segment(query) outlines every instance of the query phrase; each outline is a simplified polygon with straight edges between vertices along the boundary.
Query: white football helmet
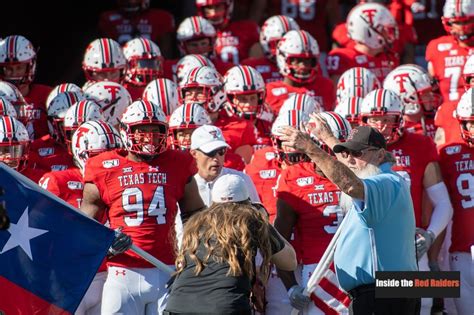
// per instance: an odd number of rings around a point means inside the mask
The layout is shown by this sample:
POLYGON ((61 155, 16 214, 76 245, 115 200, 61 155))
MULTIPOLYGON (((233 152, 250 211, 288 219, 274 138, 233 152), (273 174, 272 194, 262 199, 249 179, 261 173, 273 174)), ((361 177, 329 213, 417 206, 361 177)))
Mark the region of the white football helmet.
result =
POLYGON ((48 122, 49 131, 53 138, 61 143, 65 143, 65 136, 63 127, 64 121, 65 116, 68 109, 74 104, 84 99, 85 99, 82 93, 72 92, 64 92, 58 94, 51 102, 47 108, 48 122))
POLYGON ((63 83, 54 87, 48 95, 46 102, 46 107, 48 107, 50 102, 60 93, 67 92, 75 92, 82 93, 82 89, 80 87, 73 83, 63 83))
POLYGON ((247 119, 255 119, 262 110, 266 94, 265 83, 260 73, 252 67, 248 66, 234 66, 225 73, 224 80, 224 89, 228 101, 232 108, 234 113, 240 117, 247 119), (241 95, 248 95, 251 94, 256 94, 258 98, 257 104, 244 104, 243 106, 240 104, 236 104, 236 96, 241 95))
POLYGON ((306 126, 309 121, 309 116, 302 111, 296 110, 283 111, 285 112, 280 111, 272 126, 271 130, 273 146, 277 150, 278 154, 278 159, 287 163, 292 164, 304 161, 309 161, 309 158, 303 153, 298 152, 290 148, 282 147, 282 140, 279 138, 284 134, 280 133, 282 128, 288 126, 293 127, 302 131, 306 132, 306 126))
POLYGON ((122 82, 124 78, 127 65, 127 62, 121 46, 115 40, 108 38, 100 38, 91 42, 88 46, 84 55, 82 67, 84 71, 86 79, 92 81, 97 81, 94 76, 97 74, 106 74, 115 71, 119 71, 120 74, 117 82, 122 82))
POLYGON ((280 108, 280 112, 283 112, 291 110, 299 110, 304 112, 308 116, 313 113, 318 113, 322 111, 322 106, 311 96, 307 94, 301 93, 294 93, 288 98, 284 101, 282 107, 280 108))
POLYGON ((444 4, 442 21, 446 31, 460 41, 469 41, 474 35, 474 2, 471 0, 446 0, 445 4, 444 4), (457 24, 456 30, 454 27, 453 29, 453 24, 457 24))
POLYGON ((315 79, 318 69, 319 47, 317 41, 307 31, 301 31, 294 30, 287 32, 279 42, 277 46, 277 53, 276 57, 278 69, 283 76, 288 77, 292 80, 301 83, 309 82, 315 79), (303 58, 311 60, 311 64, 309 67, 305 66, 295 66, 291 64, 291 58, 303 58))
POLYGON ((348 97, 339 102, 335 107, 334 112, 340 115, 350 122, 353 127, 359 125, 360 119, 360 109, 364 98, 358 97, 348 97))
POLYGON ((370 92, 383 86, 381 84, 373 72, 365 68, 359 67, 355 67, 345 71, 340 77, 337 84, 336 91, 337 103, 349 97, 354 97, 363 98, 370 92))
POLYGON ((349 12, 346 23, 349 37, 354 41, 362 43, 372 49, 378 49, 386 47, 390 48, 393 43, 398 37, 398 27, 394 18, 388 9, 384 5, 377 3, 362 3, 357 5, 349 12))
POLYGON ((0 161, 6 164, 10 167, 19 171, 23 169, 28 158, 28 150, 30 141, 27 130, 21 122, 10 116, 0 116, 0 161))
POLYGON ((103 152, 119 148, 121 148, 122 144, 120 136, 117 130, 110 124, 101 120, 89 121, 80 125, 74 133, 72 137, 72 153, 74 162, 83 174, 86 161, 90 158, 103 152))
POLYGON ((167 150, 168 123, 161 107, 146 100, 140 100, 134 102, 127 108, 122 117, 120 127, 120 133, 124 146, 127 150, 144 158, 152 158, 167 150), (136 129, 136 128, 145 125, 153 125, 158 131, 143 132, 136 129))
MULTIPOLYGON (((333 135, 341 142, 345 142, 350 133, 352 129, 350 122, 341 115, 335 112, 331 111, 326 111, 318 114, 328 125, 333 135)), ((315 135, 311 134, 311 136, 320 147, 325 151, 334 156, 334 153, 330 147, 316 137, 315 135)), ((312 129, 312 125, 315 125, 316 123, 311 117, 307 125, 308 131, 312 129)))
POLYGON ((159 47, 155 43, 148 39, 141 37, 143 38, 136 38, 129 41, 124 46, 123 51, 128 63, 126 74, 125 81, 135 86, 145 86, 153 80, 163 76, 163 58, 159 47))
POLYGON ((198 54, 190 54, 185 56, 179 60, 176 66, 176 82, 179 84, 182 80, 187 72, 188 72, 194 68, 205 66, 212 67, 210 68, 215 68, 215 67, 211 60, 206 57, 206 56, 198 54))
POLYGON ((474 86, 474 81, 472 81, 474 78, 474 55, 471 55, 467 60, 464 66, 463 71, 463 75, 465 87, 466 90, 470 88, 472 86, 474 86))
POLYGON ((14 107, 8 99, 2 96, 0 96, 0 116, 10 116, 14 118, 17 118, 17 113, 14 107))
POLYGON ((67 110, 65 115, 63 129, 64 129, 65 141, 69 149, 73 133, 80 125, 88 121, 95 120, 103 120, 103 117, 100 111, 100 106, 93 101, 84 99, 74 104, 67 110))
POLYGON ((209 41, 209 51, 203 52, 208 56, 212 53, 214 45, 216 38, 216 31, 213 25, 209 21, 204 18, 200 16, 194 16, 186 18, 182 21, 177 30, 177 39, 179 42, 179 46, 180 52, 184 55, 188 54, 189 52, 186 47, 186 43, 189 41, 207 38, 209 41))
POLYGON ((466 123, 468 121, 474 122, 474 88, 470 88, 462 95, 456 109, 455 115, 460 124, 461 135, 465 142, 472 146, 474 145, 474 132, 470 132, 467 128, 466 123))
POLYGON ((216 69, 205 66, 203 67, 195 68, 188 72, 180 83, 179 88, 179 93, 181 98, 181 102, 190 103, 199 103, 209 112, 217 112, 222 107, 226 100, 225 94, 223 90, 223 79, 216 69), (186 101, 185 95, 187 90, 191 88, 203 88, 204 99, 193 98, 192 100, 186 101))
POLYGON ((385 135, 386 140, 388 145, 398 140, 402 131, 403 106, 400 98, 394 91, 383 89, 376 89, 368 94, 363 101, 360 110, 361 125, 368 125, 368 118, 373 117, 394 116, 396 120, 391 123, 371 125, 385 135), (389 134, 384 134, 385 129, 389 131, 389 134))
POLYGON ((21 84, 28 84, 34 81, 36 67, 36 52, 31 42, 23 36, 17 35, 12 35, 0 40, 0 79, 11 83, 17 86, 21 84), (16 77, 7 76, 4 67, 17 65, 20 64, 26 64, 27 66, 26 70, 23 75, 16 77))
POLYGON ((170 117, 169 124, 169 128, 171 140, 172 148, 175 149, 188 150, 190 149, 191 141, 190 137, 183 139, 178 139, 177 135, 177 131, 184 129, 191 129, 193 130, 203 125, 211 125, 212 123, 210 118, 206 111, 203 107, 198 104, 190 103, 179 106, 170 117))
POLYGON ((86 98, 94 101, 100 106, 102 115, 106 121, 115 126, 119 123, 121 117, 127 107, 132 103, 132 99, 127 89, 118 83, 106 81, 100 81, 89 86, 84 92, 86 98))
POLYGON ((396 92, 401 99, 404 107, 404 114, 409 115, 415 115, 422 111, 430 112, 437 108, 441 102, 441 96, 437 94, 433 93, 434 80, 426 70, 417 65, 409 64, 405 64, 394 69, 387 75, 383 83, 383 88, 396 92))
POLYGON ((4 81, 0 81, 0 96, 3 97, 11 103, 14 107, 17 113, 17 119, 25 125, 29 120, 27 109, 28 105, 26 101, 21 93, 16 86, 11 83, 4 81))
POLYGON ((234 7, 234 0, 196 0, 196 4, 198 15, 203 17, 209 20, 214 26, 218 28, 222 26, 227 23, 231 19, 234 7), (209 14, 205 15, 205 7, 212 5, 218 5, 223 4, 225 8, 222 14, 216 12, 212 15, 209 14))
POLYGON ((300 30, 300 28, 296 21, 292 18, 287 16, 281 15, 276 15, 267 19, 264 23, 261 29, 260 34, 260 39, 259 41, 264 53, 267 58, 272 59, 276 59, 276 53, 277 45, 279 41, 288 31, 295 30, 300 30))
POLYGON ((143 93, 143 99, 151 102, 160 106, 166 116, 170 116, 179 105, 178 88, 176 84, 172 81, 164 78, 160 78, 152 81, 147 85, 143 93))

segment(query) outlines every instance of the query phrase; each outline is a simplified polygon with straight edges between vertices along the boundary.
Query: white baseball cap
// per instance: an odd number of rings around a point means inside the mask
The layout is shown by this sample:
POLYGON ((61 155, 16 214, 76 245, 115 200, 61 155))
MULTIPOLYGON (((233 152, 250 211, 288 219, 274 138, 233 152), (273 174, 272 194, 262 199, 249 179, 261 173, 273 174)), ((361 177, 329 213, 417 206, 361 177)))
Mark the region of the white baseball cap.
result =
POLYGON ((204 125, 199 127, 192 133, 191 140, 191 146, 190 148, 194 150, 198 149, 205 153, 209 153, 217 149, 226 147, 230 147, 225 141, 222 132, 218 127, 210 125, 204 125))
POLYGON ((234 174, 227 174, 218 178, 215 182, 211 192, 212 197, 212 201, 216 203, 237 202, 244 201, 249 199, 249 193, 244 180, 242 177, 234 174))

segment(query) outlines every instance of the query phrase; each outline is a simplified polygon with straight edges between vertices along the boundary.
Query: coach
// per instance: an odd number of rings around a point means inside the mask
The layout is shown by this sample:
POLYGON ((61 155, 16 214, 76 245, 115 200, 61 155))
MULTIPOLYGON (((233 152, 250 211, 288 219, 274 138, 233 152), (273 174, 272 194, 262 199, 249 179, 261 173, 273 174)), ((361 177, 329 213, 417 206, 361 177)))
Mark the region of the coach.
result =
POLYGON ((415 217, 409 188, 404 179, 392 171, 389 157, 386 153, 386 141, 380 132, 368 126, 360 126, 352 130, 347 142, 337 143, 323 120, 315 114, 312 118, 314 122, 311 132, 323 141, 337 153, 337 160, 318 147, 311 139, 309 135, 290 128, 284 129, 283 145, 287 145, 305 153, 315 162, 328 178, 346 194, 351 197, 349 210, 343 224, 340 236, 337 242, 334 259, 339 285, 350 294, 352 301, 351 307, 354 314, 419 314, 420 299, 375 299, 375 271, 417 271, 415 248, 415 217))

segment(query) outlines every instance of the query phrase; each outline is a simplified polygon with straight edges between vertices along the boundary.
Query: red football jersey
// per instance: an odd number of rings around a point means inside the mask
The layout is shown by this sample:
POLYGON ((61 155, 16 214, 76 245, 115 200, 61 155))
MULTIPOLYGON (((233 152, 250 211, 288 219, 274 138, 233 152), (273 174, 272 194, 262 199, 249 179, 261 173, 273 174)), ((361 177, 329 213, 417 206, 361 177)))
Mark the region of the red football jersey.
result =
MULTIPOLYGON (((129 235, 132 239, 134 244, 146 251, 166 264, 174 264, 173 248, 174 244, 172 236, 177 208, 177 203, 184 195, 184 189, 189 180, 197 171, 193 159, 188 153, 174 150, 167 150, 148 163, 131 161, 126 156, 128 152, 115 150, 106 152, 89 159, 86 164, 84 182, 95 184, 99 190, 101 198, 106 205, 111 229, 123 227, 123 232, 129 235)), ((129 251, 109 259, 108 264, 116 266, 146 268, 153 266, 136 255, 129 251)))
POLYGON ((432 139, 434 139, 437 128, 435 124, 434 117, 425 116, 424 123, 425 127, 423 130, 423 126, 421 122, 422 121, 417 122, 413 122, 406 120, 404 120, 403 130, 407 132, 420 134, 429 136, 432 139), (426 130, 426 135, 425 133, 426 130))
POLYGON ((48 172, 65 170, 74 166, 72 156, 68 152, 65 146, 60 144, 49 135, 47 135, 33 141, 30 146, 28 162, 29 167, 42 169, 48 172))
POLYGON ((438 154, 436 148, 436 146, 431 138, 424 135, 413 133, 404 133, 397 142, 388 145, 388 151, 394 154, 396 160, 396 164, 392 169, 397 172, 410 183, 411 194, 415 213, 416 225, 418 227, 427 228, 421 225, 422 211, 423 181, 424 175, 426 168, 429 163, 438 161, 438 154))
POLYGON ((123 85, 127 90, 130 94, 133 102, 138 100, 142 98, 142 95, 145 88, 145 86, 141 87, 132 85, 130 84, 124 83, 123 85))
POLYGON ((390 53, 381 53, 375 56, 370 56, 357 51, 352 47, 348 47, 346 48, 338 48, 331 50, 327 58, 327 68, 329 76, 336 75, 342 75, 347 70, 354 67, 363 67, 372 71, 381 83, 388 73, 399 65, 399 60, 398 55, 390 53))
POLYGON ((102 13, 99 20, 98 28, 103 37, 114 39, 122 45, 133 38, 142 37, 149 39, 158 44, 159 39, 165 34, 174 32, 175 24, 173 16, 167 11, 156 9, 149 9, 129 18, 125 16, 119 11, 115 10, 102 13))
POLYGON ((229 168, 236 169, 234 170, 242 171, 245 167, 245 163, 242 157, 239 155, 235 153, 231 152, 227 152, 225 156, 224 165, 224 167, 229 168))
POLYGON ((234 152, 234 150, 244 145, 249 145, 253 146, 256 142, 256 134, 255 129, 253 125, 250 121, 245 120, 235 116, 229 116, 224 110, 220 110, 218 118, 214 123, 215 126, 220 128, 226 141, 231 147, 229 152, 234 152))
POLYGON ((449 252, 471 252, 471 246, 474 245, 474 163, 474 148, 469 146, 464 142, 443 146, 440 151, 440 165, 444 180, 447 186, 453 208, 452 243, 449 252))
POLYGON ((342 210, 339 205, 339 200, 341 192, 338 187, 326 178, 319 175, 315 172, 314 164, 305 162, 293 165, 282 171, 277 186, 277 197, 283 200, 291 207, 298 217, 295 229, 295 236, 296 240, 299 245, 298 260, 305 264, 309 264, 318 263, 342 220, 342 210))
POLYGON ((39 181, 46 172, 45 170, 41 169, 30 168, 28 165, 27 167, 20 171, 21 174, 25 176, 31 180, 36 183, 40 182, 39 181))
POLYGON ((24 96, 25 100, 29 105, 25 108, 28 118, 28 122, 26 125, 29 134, 32 139, 37 139, 49 134, 47 113, 46 104, 46 100, 52 88, 48 86, 40 84, 31 84, 29 93, 24 96))
POLYGON ((256 137, 256 142, 254 145, 254 151, 261 148, 269 146, 272 146, 271 131, 272 123, 273 122, 265 120, 257 119, 254 122, 256 137))
POLYGON ((468 56, 474 54, 474 47, 469 48, 461 47, 453 36, 449 35, 440 37, 429 42, 426 49, 426 60, 431 63, 434 71, 434 76, 439 82, 440 91, 443 97, 444 102, 450 101, 457 102, 465 91, 464 90, 462 75, 463 68, 467 60, 468 56))
POLYGON ((277 65, 267 58, 263 57, 257 58, 252 57, 246 59, 241 62, 242 65, 250 66, 254 68, 261 74, 263 78, 265 83, 275 82, 278 81, 282 81, 283 77, 280 73, 277 65))
POLYGON ((82 200, 83 194, 83 176, 78 168, 71 168, 63 171, 51 172, 46 173, 38 182, 41 187, 49 191, 55 195, 62 199, 71 205, 76 208, 80 208, 82 200))
POLYGON ((251 162, 246 166, 244 172, 250 176, 255 186, 261 201, 269 214, 269 221, 273 224, 277 213, 276 204, 276 195, 275 191, 278 178, 281 172, 281 166, 277 158, 277 154, 273 147, 265 147, 254 152, 251 162))
POLYGON ((268 16, 279 15, 283 15, 291 17, 297 22, 301 29, 309 32, 317 41, 321 51, 326 52, 328 51, 328 38, 326 29, 328 21, 327 16, 327 6, 328 0, 271 0, 268 7, 268 16))
POLYGON ((454 116, 455 111, 457 106, 457 101, 453 102, 447 102, 443 103, 438 109, 435 118, 435 125, 443 129, 444 133, 445 140, 445 144, 457 142, 463 142, 460 131, 460 125, 458 121, 454 116))
POLYGON ((236 65, 240 64, 240 61, 248 58, 250 49, 252 45, 259 42, 259 27, 255 22, 248 20, 238 21, 232 22, 226 27, 224 29, 217 32, 217 37, 214 48, 217 58, 223 61, 236 65))
POLYGON ((312 82, 302 87, 294 87, 287 84, 282 81, 272 82, 266 85, 267 94, 266 95, 266 102, 271 108, 276 115, 277 115, 285 100, 289 98, 294 93, 305 93, 315 98, 322 106, 326 111, 330 111, 334 109, 336 98, 335 88, 333 82, 329 79, 318 75, 317 78, 312 82))

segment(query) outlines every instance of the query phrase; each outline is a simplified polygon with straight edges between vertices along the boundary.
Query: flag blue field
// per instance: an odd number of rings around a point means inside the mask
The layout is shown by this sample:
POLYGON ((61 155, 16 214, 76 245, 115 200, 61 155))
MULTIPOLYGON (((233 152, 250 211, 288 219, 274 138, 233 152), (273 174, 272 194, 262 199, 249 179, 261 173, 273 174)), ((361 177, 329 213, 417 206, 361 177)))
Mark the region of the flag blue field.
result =
POLYGON ((25 177, 0 162, 0 186, 5 190, 5 195, 0 197, 0 201, 4 200, 11 223, 8 231, 0 231, 0 310, 7 314, 73 314, 92 281, 114 238, 114 232, 95 221, 83 215, 68 204, 40 187, 25 177))

